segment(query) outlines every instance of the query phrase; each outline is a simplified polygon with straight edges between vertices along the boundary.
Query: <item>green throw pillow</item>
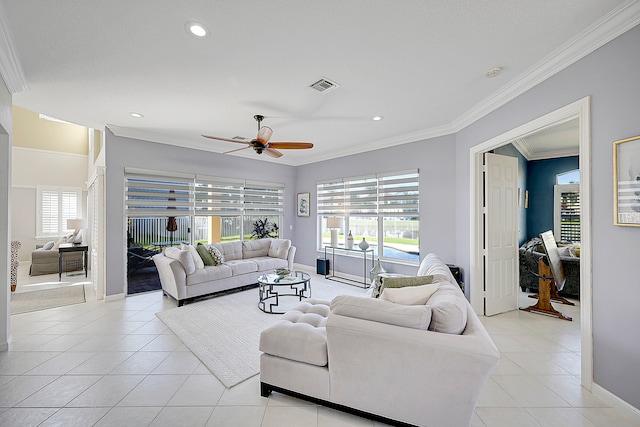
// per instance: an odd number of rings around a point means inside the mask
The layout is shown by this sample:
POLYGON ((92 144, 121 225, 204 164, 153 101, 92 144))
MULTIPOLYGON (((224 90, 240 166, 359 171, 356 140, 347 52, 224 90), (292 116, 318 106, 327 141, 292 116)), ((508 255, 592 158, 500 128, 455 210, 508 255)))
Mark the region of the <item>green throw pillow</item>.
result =
POLYGON ((206 246, 201 243, 197 243, 199 244, 195 247, 198 253, 202 259, 206 267, 207 266, 214 266, 217 264, 216 263, 214 259, 211 255, 206 246))
POLYGON ((427 276, 421 276, 399 277, 391 277, 383 278, 381 287, 380 294, 384 288, 400 288, 410 286, 418 286, 430 284, 433 282, 433 278, 432 274, 427 276))

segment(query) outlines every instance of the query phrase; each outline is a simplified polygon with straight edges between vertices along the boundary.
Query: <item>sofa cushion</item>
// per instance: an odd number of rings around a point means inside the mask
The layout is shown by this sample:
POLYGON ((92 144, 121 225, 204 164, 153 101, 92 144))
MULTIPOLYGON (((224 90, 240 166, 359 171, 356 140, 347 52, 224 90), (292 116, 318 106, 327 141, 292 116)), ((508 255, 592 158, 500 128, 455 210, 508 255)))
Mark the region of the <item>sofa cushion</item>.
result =
POLYGON ((271 239, 270 247, 268 252, 268 256, 283 259, 287 259, 288 253, 291 246, 291 241, 287 239, 271 239))
POLYGON ((331 303, 331 313, 333 314, 405 327, 417 329, 428 329, 431 319, 431 308, 427 305, 402 305, 391 302, 378 299, 345 295, 341 295, 334 298, 331 303))
POLYGON ((298 305, 283 315, 281 320, 261 333, 259 348, 264 353, 292 360, 319 366, 326 366, 328 362, 326 327, 327 316, 329 311, 328 302, 316 300, 308 300, 298 305))
POLYGON ((196 269, 203 269, 204 267, 204 263, 202 259, 194 246, 185 244, 183 244, 179 247, 183 250, 187 250, 193 258, 196 269))
POLYGON ((257 264, 258 271, 265 271, 272 270, 280 268, 287 268, 289 263, 285 260, 278 258, 274 258, 266 256, 264 257, 251 258, 251 261, 257 264))
POLYGON ((186 250, 182 250, 177 247, 166 247, 164 250, 164 255, 169 258, 179 261, 186 273, 188 275, 192 274, 196 269, 194 261, 190 253, 186 250))
POLYGON ((393 273, 388 273, 384 272, 386 273, 381 273, 377 274, 370 288, 369 289, 368 293, 371 297, 375 298, 379 297, 382 291, 382 283, 386 278, 391 277, 409 277, 403 274, 393 273))
POLYGON ((379 299, 392 302, 397 304, 410 305, 422 305, 426 304, 430 297, 438 290, 439 284, 435 283, 436 284, 428 284, 416 286, 410 286, 394 288, 390 287, 385 287, 379 299))
POLYGON ((260 257, 268 256, 268 254, 271 243, 270 239, 258 239, 256 240, 242 241, 243 259, 249 258, 260 257))
POLYGON ((229 261, 223 264, 231 268, 233 276, 249 273, 256 272, 258 271, 258 265, 251 260, 232 260, 234 261, 229 261))
POLYGON ((453 334, 460 334, 464 331, 467 321, 467 302, 461 291, 450 282, 438 282, 440 288, 428 299, 427 306, 431 308, 431 314, 432 318, 428 329, 432 331, 453 334))
POLYGON ((232 269, 228 266, 224 264, 216 266, 206 266, 202 269, 198 269, 192 274, 187 277, 186 284, 187 286, 227 278, 232 277, 232 269))
POLYGON ((221 242, 215 243, 213 244, 222 254, 224 258, 223 262, 242 259, 242 241, 238 240, 237 241, 221 242))
POLYGON ((196 249, 203 262, 205 266, 215 266, 216 262, 205 245, 204 245, 200 243, 196 246, 196 249))
POLYGON ((50 241, 46 243, 45 243, 41 249, 46 250, 50 250, 54 247, 55 243, 54 241, 50 241))

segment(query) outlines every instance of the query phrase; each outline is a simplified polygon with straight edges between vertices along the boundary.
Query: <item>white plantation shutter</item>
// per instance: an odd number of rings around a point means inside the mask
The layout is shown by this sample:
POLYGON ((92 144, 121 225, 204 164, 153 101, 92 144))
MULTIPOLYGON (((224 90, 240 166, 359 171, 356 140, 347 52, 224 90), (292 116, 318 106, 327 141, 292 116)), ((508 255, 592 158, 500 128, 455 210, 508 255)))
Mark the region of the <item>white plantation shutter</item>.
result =
POLYGON ((37 227, 37 236, 41 238, 46 237, 53 237, 60 236, 68 232, 67 225, 67 219, 75 219, 80 217, 80 205, 82 190, 78 188, 67 188, 38 186, 37 191, 37 214, 38 218, 37 227))
POLYGON ((580 242, 581 220, 580 195, 579 184, 564 184, 554 186, 554 236, 556 240, 561 241, 580 242))

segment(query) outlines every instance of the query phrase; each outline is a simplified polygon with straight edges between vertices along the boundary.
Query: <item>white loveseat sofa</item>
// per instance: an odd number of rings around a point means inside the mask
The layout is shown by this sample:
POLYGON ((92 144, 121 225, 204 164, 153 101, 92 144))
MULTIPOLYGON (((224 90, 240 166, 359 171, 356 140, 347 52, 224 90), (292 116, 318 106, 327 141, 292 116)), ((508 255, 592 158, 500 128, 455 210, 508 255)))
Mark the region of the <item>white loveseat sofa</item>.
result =
POLYGON ((164 252, 153 256, 159 275, 164 294, 175 298, 179 307, 188 299, 254 284, 260 275, 271 272, 278 268, 287 268, 292 270, 296 249, 288 239, 258 239, 260 240, 222 242, 213 244, 222 254, 224 261, 218 265, 199 268, 193 263, 190 252, 186 249, 181 253, 175 252, 170 256, 165 256, 164 252))
POLYGON ((483 387, 500 360, 500 354, 477 316, 465 298, 446 265, 431 253, 422 262, 418 275, 433 275, 439 289, 422 305, 402 305, 375 298, 341 295, 331 301, 307 300, 284 315, 282 320, 262 332, 260 341, 261 359, 261 394, 266 397, 274 390, 395 425, 440 426, 470 426, 475 405, 483 387))

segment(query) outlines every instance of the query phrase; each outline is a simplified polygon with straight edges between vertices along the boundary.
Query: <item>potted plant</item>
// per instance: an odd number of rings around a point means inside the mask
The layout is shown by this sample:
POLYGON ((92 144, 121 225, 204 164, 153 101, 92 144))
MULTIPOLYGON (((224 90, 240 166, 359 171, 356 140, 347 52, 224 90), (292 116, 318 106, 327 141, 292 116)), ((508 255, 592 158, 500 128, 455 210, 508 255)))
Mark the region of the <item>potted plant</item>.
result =
POLYGON ((277 224, 269 221, 267 217, 264 220, 260 219, 255 221, 253 224, 254 229, 251 235, 253 239, 273 238, 277 238, 279 229, 277 224))

